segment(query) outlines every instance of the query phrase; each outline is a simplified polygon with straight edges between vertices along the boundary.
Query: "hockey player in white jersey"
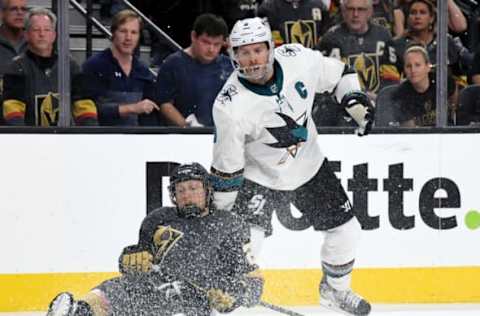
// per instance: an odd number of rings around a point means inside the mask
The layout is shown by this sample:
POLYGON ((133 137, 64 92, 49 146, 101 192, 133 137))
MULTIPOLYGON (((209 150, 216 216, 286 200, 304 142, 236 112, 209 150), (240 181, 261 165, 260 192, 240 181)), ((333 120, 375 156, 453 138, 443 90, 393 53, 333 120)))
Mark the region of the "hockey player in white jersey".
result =
POLYGON ((272 234, 271 218, 274 211, 287 208, 293 203, 311 223, 315 230, 324 231, 325 237, 321 250, 323 277, 319 285, 321 304, 332 309, 352 315, 369 315, 371 307, 367 301, 351 290, 350 284, 356 249, 361 227, 355 216, 349 199, 318 145, 316 128, 311 116, 312 106, 315 93, 332 92, 349 115, 358 123, 358 135, 367 135, 373 122, 373 108, 366 94, 362 92, 356 73, 350 71, 343 63, 297 44, 284 45, 274 49, 268 24, 259 17, 237 21, 231 32, 229 54, 233 61, 235 69, 216 99, 212 110, 216 129, 213 155, 212 172, 214 176, 215 202, 219 208, 230 209, 244 217, 251 226, 251 236, 254 255, 258 256, 263 239, 272 234))

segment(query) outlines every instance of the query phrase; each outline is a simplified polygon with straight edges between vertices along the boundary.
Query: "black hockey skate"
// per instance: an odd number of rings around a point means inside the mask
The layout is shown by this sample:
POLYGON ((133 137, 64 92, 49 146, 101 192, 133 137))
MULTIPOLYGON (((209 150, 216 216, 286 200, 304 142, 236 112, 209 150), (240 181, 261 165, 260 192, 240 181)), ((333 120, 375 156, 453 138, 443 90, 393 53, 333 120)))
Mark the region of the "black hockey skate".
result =
POLYGON ((370 303, 350 289, 343 291, 339 291, 330 286, 327 282, 325 277, 323 277, 319 287, 320 295, 320 305, 335 311, 350 315, 360 316, 369 315, 371 308, 370 303))
POLYGON ((66 292, 62 292, 55 297, 51 302, 46 316, 70 316, 74 314, 75 308, 75 302, 71 293, 66 292))

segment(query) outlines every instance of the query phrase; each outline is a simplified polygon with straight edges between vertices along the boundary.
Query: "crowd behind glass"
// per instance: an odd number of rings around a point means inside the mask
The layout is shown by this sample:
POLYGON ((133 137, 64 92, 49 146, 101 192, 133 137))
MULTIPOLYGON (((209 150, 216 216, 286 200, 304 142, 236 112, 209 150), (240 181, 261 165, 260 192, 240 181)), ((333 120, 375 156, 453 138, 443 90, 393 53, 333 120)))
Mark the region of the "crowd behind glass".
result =
MULTIPOLYGON (((214 125, 211 116, 213 102, 224 83, 233 70, 228 53, 228 32, 236 19, 257 16, 268 19, 276 46, 291 43, 298 43, 342 60, 356 71, 364 89, 375 103, 377 115, 376 126, 396 128, 436 127, 437 105, 447 107, 448 126, 480 126, 480 52, 475 34, 479 29, 477 1, 447 0, 448 33, 447 37, 448 61, 446 65, 436 64, 438 16, 436 0, 259 0, 198 1, 203 5, 192 5, 190 1, 143 1, 137 1, 137 7, 185 49, 175 51, 134 12, 127 9, 121 1, 103 1, 99 3, 102 21, 110 27, 113 36, 110 47, 95 54, 80 64, 72 59, 70 63, 71 89, 71 126, 147 126, 210 127, 214 125), (447 66, 447 87, 436 86, 436 70, 447 66), (138 54, 139 44, 151 46, 151 57, 147 64, 141 61, 138 54), (445 100, 436 103, 436 88, 447 91, 445 100), (186 19, 174 19, 175 14, 183 14, 186 19)), ((57 22, 56 15, 46 8, 32 7, 28 0, 2 0, 1 4, 0 53, 1 102, 0 125, 2 129, 11 126, 57 126, 61 109, 58 92, 57 22)), ((313 115, 318 127, 349 127, 351 123, 330 95, 317 95, 313 115)))

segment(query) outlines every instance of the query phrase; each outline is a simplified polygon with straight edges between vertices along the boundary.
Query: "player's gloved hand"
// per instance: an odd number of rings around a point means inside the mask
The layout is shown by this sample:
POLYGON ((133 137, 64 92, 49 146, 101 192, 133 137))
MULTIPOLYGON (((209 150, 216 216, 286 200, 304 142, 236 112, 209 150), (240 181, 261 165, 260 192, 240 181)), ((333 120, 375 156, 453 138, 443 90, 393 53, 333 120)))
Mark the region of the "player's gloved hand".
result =
POLYGON ((374 121, 374 117, 375 111, 373 107, 369 108, 366 108, 366 113, 363 121, 356 130, 356 134, 359 136, 363 136, 369 134, 373 126, 374 121))
POLYGON ((138 245, 132 245, 124 248, 119 260, 119 268, 120 272, 124 273, 141 272, 149 272, 152 268, 153 256, 151 252, 147 249, 138 245))
POLYGON ((211 307, 219 312, 223 313, 227 313, 233 310, 235 306, 234 306, 236 299, 230 295, 231 294, 226 293, 220 289, 217 289, 213 288, 207 291, 207 296, 209 303, 211 307))
POLYGON ((358 136, 363 136, 368 134, 372 128, 374 120, 374 114, 375 110, 373 105, 368 96, 362 92, 358 91, 346 94, 343 98, 341 102, 341 106, 343 106, 348 114, 354 119, 358 126, 356 133, 358 136))

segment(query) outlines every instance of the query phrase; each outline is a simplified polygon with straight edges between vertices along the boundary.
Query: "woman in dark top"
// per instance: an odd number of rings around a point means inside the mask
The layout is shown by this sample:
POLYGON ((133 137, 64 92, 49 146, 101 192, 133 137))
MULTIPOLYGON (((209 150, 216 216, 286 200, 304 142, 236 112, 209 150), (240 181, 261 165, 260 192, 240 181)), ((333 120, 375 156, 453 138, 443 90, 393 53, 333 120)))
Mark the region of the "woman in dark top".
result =
MULTIPOLYGON (((431 70, 431 66, 427 51, 422 45, 412 45, 404 52, 404 72, 407 79, 398 87, 394 97, 399 108, 396 115, 396 119, 402 127, 435 126, 436 120, 436 85, 431 70)), ((455 97, 455 83, 452 77, 448 77, 448 89, 449 101, 453 101, 455 97)))
MULTIPOLYGON (((437 37, 436 30, 436 6, 429 0, 412 0, 408 6, 408 14, 407 18, 408 30, 403 36, 394 40, 393 45, 398 58, 397 63, 397 70, 403 69, 403 55, 407 47, 414 43, 421 43, 426 49, 429 55, 430 60, 434 66, 436 63, 437 37)), ((466 82, 466 73, 469 68, 473 58, 472 54, 464 47, 460 41, 456 40, 450 35, 447 36, 448 56, 448 65, 449 69, 455 77, 457 83, 463 86, 466 82)))

